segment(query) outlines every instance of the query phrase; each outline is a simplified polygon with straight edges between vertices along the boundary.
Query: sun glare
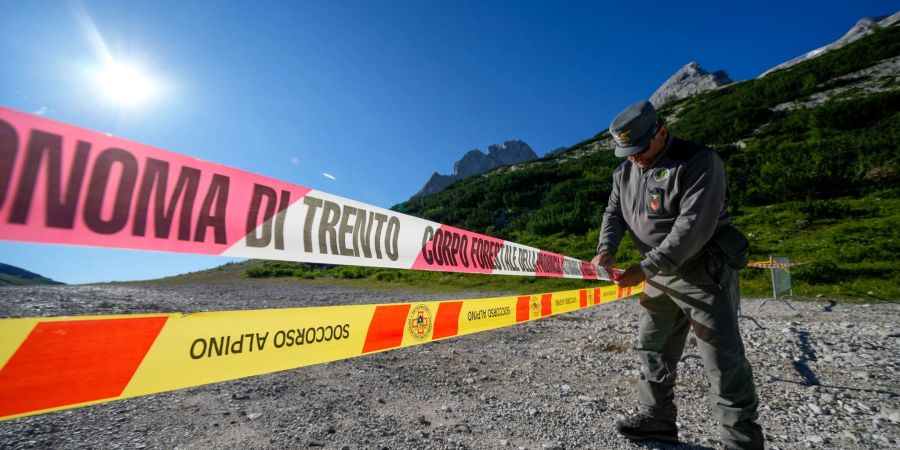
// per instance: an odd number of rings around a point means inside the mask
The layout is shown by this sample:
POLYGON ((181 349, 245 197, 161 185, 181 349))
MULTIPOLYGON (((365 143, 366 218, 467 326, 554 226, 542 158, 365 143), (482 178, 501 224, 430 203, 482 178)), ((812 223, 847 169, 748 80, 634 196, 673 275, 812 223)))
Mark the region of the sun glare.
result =
POLYGON ((127 106, 133 106, 150 100, 158 89, 156 82, 137 66, 118 63, 110 63, 97 75, 97 83, 108 99, 116 103, 127 106))

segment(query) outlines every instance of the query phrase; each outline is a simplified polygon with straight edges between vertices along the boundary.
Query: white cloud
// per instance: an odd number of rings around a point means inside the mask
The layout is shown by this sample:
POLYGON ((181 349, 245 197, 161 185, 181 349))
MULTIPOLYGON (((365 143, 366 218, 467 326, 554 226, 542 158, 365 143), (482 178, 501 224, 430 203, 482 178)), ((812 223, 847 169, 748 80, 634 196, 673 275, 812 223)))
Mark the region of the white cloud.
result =
POLYGON ((41 106, 41 107, 34 111, 33 110, 33 114, 37 115, 41 115, 41 116, 45 115, 48 111, 47 107, 45 106, 41 106))
POLYGON ((300 161, 301 160, 297 157, 292 157, 291 160, 290 160, 293 165, 299 165, 300 161))
POLYGON ((323 172, 322 175, 332 180, 336 180, 336 177, 329 173, 325 172, 323 172))

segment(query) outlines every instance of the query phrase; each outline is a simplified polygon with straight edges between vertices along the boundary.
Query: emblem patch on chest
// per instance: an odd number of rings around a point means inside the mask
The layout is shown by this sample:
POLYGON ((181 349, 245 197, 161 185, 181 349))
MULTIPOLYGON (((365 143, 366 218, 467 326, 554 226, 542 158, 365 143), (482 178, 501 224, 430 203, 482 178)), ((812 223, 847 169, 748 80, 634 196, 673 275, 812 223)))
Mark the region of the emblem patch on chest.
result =
POLYGON ((648 192, 648 198, 647 203, 649 211, 649 216, 659 216, 665 214, 664 203, 664 192, 661 188, 656 188, 648 192))
POLYGON ((654 178, 655 180, 660 182, 666 180, 669 176, 670 172, 668 168, 661 168, 656 170, 654 174, 654 178))

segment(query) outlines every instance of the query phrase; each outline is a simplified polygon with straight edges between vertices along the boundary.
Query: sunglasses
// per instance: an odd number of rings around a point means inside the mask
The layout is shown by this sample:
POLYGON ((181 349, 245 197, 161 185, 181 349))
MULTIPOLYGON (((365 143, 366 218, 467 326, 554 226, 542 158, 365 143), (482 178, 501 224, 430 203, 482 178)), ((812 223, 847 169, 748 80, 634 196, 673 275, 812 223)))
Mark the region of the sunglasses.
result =
POLYGON ((633 157, 638 156, 647 152, 650 148, 653 140, 656 139, 658 133, 661 127, 659 124, 656 124, 652 130, 652 134, 651 143, 638 152, 628 156, 633 157))

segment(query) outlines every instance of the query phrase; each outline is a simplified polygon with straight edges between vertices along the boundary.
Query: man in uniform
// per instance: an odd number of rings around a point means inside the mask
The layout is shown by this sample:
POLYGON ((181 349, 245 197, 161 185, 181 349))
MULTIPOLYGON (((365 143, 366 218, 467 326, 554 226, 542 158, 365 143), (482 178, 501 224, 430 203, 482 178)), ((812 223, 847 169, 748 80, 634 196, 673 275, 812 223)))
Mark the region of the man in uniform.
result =
POLYGON ((751 367, 746 357, 738 326, 739 280, 735 262, 716 250, 730 245, 729 241, 746 239, 731 226, 731 219, 725 208, 725 173, 722 161, 711 148, 673 137, 649 101, 641 101, 630 106, 615 117, 609 129, 615 141, 615 156, 629 158, 614 171, 612 190, 604 216, 594 264, 609 268, 614 263, 617 250, 626 228, 644 259, 627 269, 614 281, 621 286, 632 286, 647 280, 640 300, 639 345, 637 349, 643 366, 638 383, 639 414, 616 424, 617 431, 633 440, 653 440, 677 442, 676 413, 674 398, 677 365, 682 355, 689 327, 693 327, 698 347, 711 387, 710 396, 713 414, 719 422, 722 440, 727 447, 762 449, 764 439, 761 427, 756 423, 758 399, 755 391, 751 367))

